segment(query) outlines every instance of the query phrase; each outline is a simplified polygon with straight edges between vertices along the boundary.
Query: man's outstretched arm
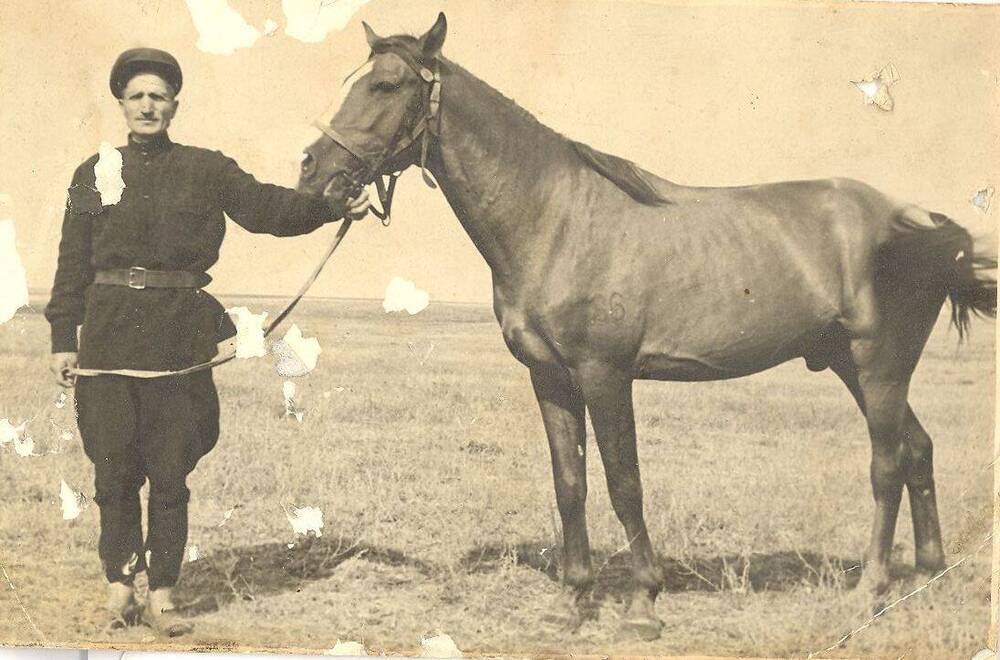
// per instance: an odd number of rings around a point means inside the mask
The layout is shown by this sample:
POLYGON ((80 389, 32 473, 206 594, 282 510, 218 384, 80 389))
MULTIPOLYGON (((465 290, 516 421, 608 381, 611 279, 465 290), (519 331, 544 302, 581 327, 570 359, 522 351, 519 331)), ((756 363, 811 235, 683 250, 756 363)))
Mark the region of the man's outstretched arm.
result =
POLYGON ((259 182, 251 175, 240 168, 234 160, 220 155, 222 159, 220 181, 223 209, 237 224, 254 233, 265 233, 277 236, 294 236, 308 233, 329 222, 340 220, 346 216, 353 220, 363 218, 367 213, 370 204, 366 190, 357 198, 346 203, 328 198, 304 193, 281 186, 259 182))

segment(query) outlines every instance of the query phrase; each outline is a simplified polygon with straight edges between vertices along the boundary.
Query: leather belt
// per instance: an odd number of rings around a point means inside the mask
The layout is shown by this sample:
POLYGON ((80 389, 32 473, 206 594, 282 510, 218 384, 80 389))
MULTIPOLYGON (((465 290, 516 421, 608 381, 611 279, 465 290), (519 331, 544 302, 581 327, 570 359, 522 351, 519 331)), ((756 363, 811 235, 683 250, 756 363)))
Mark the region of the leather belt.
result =
POLYGON ((125 269, 116 269, 102 270, 95 273, 94 284, 100 284, 126 286, 135 289, 156 288, 192 288, 199 289, 210 283, 212 278, 206 273, 202 272, 151 270, 140 267, 132 267, 125 269))

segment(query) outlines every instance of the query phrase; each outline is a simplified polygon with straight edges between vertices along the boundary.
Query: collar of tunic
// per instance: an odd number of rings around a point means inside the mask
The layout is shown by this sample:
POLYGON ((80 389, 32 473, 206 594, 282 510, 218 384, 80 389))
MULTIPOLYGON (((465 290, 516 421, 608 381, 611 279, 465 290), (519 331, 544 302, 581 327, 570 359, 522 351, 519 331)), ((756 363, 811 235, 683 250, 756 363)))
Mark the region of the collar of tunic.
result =
POLYGON ((170 148, 173 144, 166 132, 154 135, 150 141, 142 142, 135 139, 134 135, 130 133, 128 137, 128 143, 129 147, 139 150, 143 155, 162 153, 170 148))

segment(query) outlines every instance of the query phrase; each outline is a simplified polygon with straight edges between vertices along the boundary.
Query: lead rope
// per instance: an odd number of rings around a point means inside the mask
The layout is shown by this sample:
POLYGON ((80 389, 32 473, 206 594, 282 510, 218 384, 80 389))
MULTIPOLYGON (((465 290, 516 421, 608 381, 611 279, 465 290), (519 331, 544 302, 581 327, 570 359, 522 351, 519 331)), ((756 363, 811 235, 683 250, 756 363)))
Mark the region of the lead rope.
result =
MULTIPOLYGON (((115 375, 150 379, 171 376, 182 376, 213 368, 234 359, 237 353, 234 346, 225 353, 209 361, 204 362, 179 370, 155 371, 148 370, 118 369, 107 370, 101 369, 69 369, 68 373, 75 376, 88 376, 115 375)), ((350 219, 344 218, 338 231, 321 260, 293 298, 265 329, 263 335, 266 339, 293 310, 319 276, 324 267, 338 247, 352 223, 350 219)))

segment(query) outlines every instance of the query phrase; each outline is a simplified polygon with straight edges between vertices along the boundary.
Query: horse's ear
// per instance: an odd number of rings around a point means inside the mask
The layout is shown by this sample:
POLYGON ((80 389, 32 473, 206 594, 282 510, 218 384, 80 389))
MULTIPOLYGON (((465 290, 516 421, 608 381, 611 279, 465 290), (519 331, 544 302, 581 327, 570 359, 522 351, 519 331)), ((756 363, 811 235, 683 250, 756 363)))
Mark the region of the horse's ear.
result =
POLYGON ((445 13, 441 12, 432 28, 420 38, 419 42, 424 55, 433 58, 439 55, 443 46, 447 31, 447 23, 445 13))
POLYGON ((362 23, 365 31, 366 37, 368 43, 370 48, 374 48, 375 44, 382 40, 367 23, 363 21, 362 23))

